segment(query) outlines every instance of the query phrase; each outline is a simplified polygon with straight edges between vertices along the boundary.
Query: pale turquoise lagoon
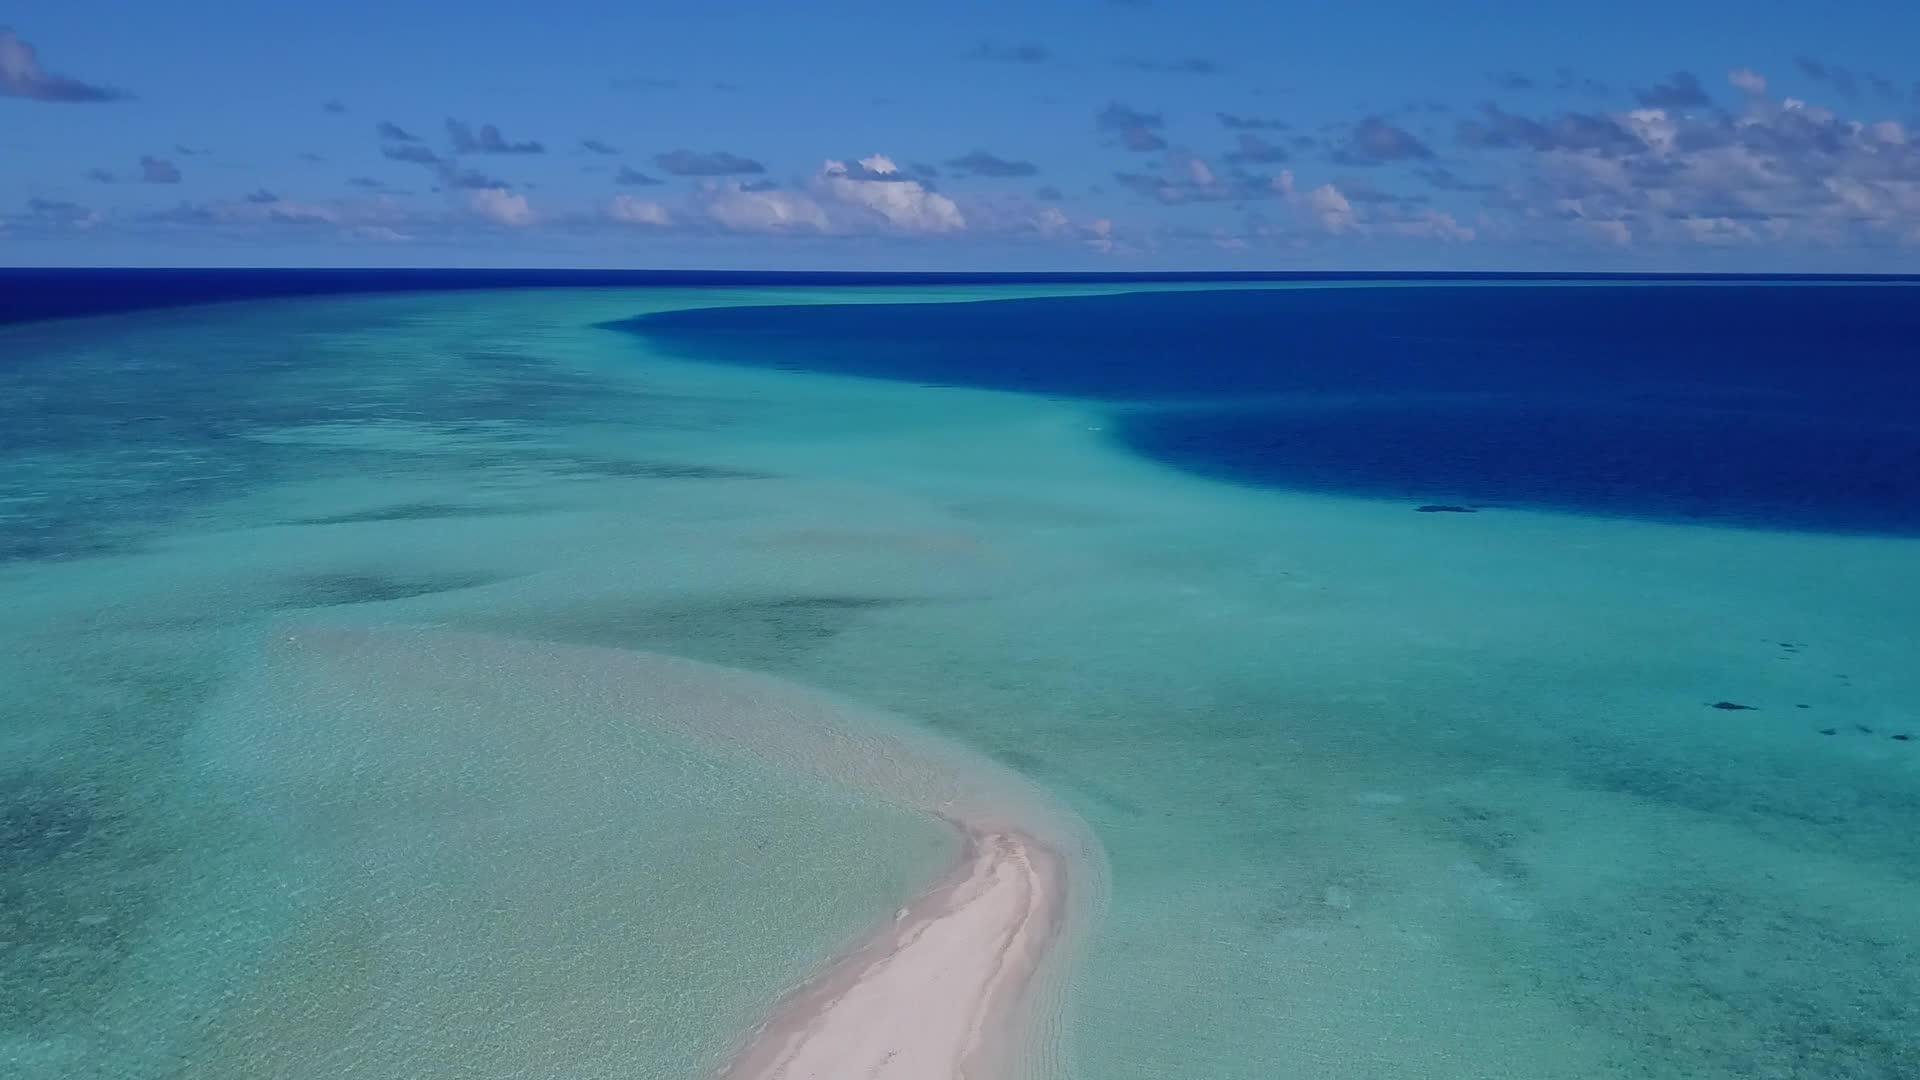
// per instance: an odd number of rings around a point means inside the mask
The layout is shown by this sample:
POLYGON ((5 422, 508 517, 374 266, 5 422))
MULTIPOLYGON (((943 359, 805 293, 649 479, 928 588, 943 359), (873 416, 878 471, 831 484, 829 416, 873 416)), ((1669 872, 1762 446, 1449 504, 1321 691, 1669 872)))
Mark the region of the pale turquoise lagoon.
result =
POLYGON ((955 300, 1097 289, 940 289, 543 290, 277 300, 14 325, 0 335, 0 1072, 25 1077, 696 1077, 706 1075, 775 996, 896 907, 951 858, 951 839, 911 805, 845 780, 845 762, 804 762, 805 716, 740 751, 683 726, 625 721, 650 684, 609 650, 651 651, 771 675, 896 717, 906 744, 929 737, 1019 775, 1090 828, 1103 887, 1074 971, 1059 1074, 1087 1079, 1892 1078, 1920 1076, 1920 743, 1920 650, 1920 539, 1663 523, 1538 511, 1414 514, 1404 502, 1237 487, 1158 465, 1115 444, 1110 410, 1075 399, 691 362, 599 325, 650 310, 733 304, 955 300))

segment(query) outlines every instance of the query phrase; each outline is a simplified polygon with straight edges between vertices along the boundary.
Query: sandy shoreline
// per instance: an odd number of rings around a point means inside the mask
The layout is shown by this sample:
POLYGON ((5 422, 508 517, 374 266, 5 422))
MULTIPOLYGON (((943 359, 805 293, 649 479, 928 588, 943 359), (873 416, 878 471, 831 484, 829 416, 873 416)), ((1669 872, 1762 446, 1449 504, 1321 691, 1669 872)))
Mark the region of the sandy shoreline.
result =
POLYGON ((786 997, 721 1074, 723 1080, 992 1080, 1010 1075, 1019 1048, 1026 993, 1039 966, 1061 929, 1066 890, 1063 860, 1032 837, 1013 830, 962 828, 967 841, 957 867, 896 915, 892 924, 786 997))

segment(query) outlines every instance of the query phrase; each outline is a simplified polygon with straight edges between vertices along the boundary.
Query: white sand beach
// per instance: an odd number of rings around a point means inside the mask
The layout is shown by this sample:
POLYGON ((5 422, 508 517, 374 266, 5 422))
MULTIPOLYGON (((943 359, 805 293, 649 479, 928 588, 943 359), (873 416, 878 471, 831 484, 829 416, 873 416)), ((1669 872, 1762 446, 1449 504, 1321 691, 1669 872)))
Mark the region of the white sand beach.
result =
POLYGON ((1003 831, 969 832, 963 857, 954 872, 898 914, 892 925, 788 997, 723 1075, 729 1080, 796 1080, 854 1076, 885 1080, 969 1080, 1007 1076, 1017 1056, 1012 1038, 1024 1019, 1021 1007, 1029 982, 1059 928, 1065 880, 1059 858, 1030 836, 1003 831))

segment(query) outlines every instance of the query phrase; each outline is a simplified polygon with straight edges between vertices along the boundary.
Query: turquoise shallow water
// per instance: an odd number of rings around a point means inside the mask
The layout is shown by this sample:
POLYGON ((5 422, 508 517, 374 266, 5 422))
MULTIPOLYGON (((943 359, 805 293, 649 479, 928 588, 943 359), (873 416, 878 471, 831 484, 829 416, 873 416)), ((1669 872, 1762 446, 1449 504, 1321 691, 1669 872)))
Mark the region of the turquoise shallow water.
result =
POLYGON ((275 643, 290 625, 422 626, 556 646, 645 649, 771 673, 894 712, 1028 776, 1089 822, 1110 863, 1111 891, 1073 981, 1072 1072, 1083 1077, 1901 1077, 1920 1069, 1920 749, 1891 735, 1920 731, 1920 542, 1700 527, 1526 512, 1419 515, 1401 503, 1243 489, 1182 474, 1115 450, 1102 412, 1074 401, 692 363, 595 324, 677 305, 1008 296, 982 290, 501 293, 280 300, 0 329, 6 425, 25 431, 0 482, 0 761, 0 1056, 41 1076, 363 1075, 702 1075, 770 998, 895 905, 951 854, 940 830, 854 788, 642 725, 610 747, 585 686, 471 681, 471 697, 313 675, 275 643), (329 746, 386 730, 412 740, 319 781, 302 780, 329 746))

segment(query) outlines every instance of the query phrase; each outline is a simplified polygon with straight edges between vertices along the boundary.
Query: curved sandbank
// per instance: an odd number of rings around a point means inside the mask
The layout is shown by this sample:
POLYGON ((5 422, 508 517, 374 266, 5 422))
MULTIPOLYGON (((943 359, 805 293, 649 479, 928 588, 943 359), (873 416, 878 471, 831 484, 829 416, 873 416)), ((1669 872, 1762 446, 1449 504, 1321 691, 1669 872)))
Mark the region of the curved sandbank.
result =
POLYGON ((1033 838, 1016 832, 967 830, 964 855, 952 872, 897 915, 892 925, 788 997, 722 1075, 727 1080, 799 1080, 858 1076, 870 1080, 982 1080, 1010 1075, 1019 1059, 1018 1034, 1024 1029, 1029 985, 1057 935, 1064 910, 1065 871, 1059 857, 1033 838))
MULTIPOLYGON (((1104 887, 1104 859, 1089 829, 1031 782, 975 752, 893 717, 781 679, 668 656, 411 627, 302 623, 276 626, 256 667, 201 732, 200 750, 305 850, 304 924, 323 927, 280 948, 232 1022, 210 1074, 257 1075, 324 1030, 353 1033, 326 1054, 446 1065, 444 1046, 487 1038, 533 1072, 575 1069, 654 1027, 628 983, 645 965, 618 957, 665 930, 652 913, 654 890, 671 887, 631 845, 659 827, 632 814, 659 765, 633 732, 667 734, 709 754, 823 779, 957 833, 958 859, 925 888, 903 882, 907 905, 869 934, 855 933, 783 992, 767 970, 712 971, 716 980, 767 985, 765 1002, 712 1033, 703 1074, 739 1080, 864 1077, 876 1080, 1009 1080, 1061 1073, 1065 972, 1104 887), (420 1001, 384 1000, 388 986, 456 983, 479 972, 513 993, 419 1017, 420 1001), (591 966, 540 945, 555 929, 594 944, 591 966), (470 932, 477 910, 525 910, 499 937, 470 932), (331 931, 340 913, 381 921, 352 935, 331 931), (424 884, 423 865, 471 865, 474 870, 424 884), (314 972, 382 972, 377 983, 314 976, 314 972)), ((765 892, 756 920, 783 920, 782 882, 745 871, 738 887, 765 892)), ((863 838, 845 835, 840 846, 858 853, 863 838)), ((289 1075, 308 1075, 304 1062, 286 1062, 289 1075)))

